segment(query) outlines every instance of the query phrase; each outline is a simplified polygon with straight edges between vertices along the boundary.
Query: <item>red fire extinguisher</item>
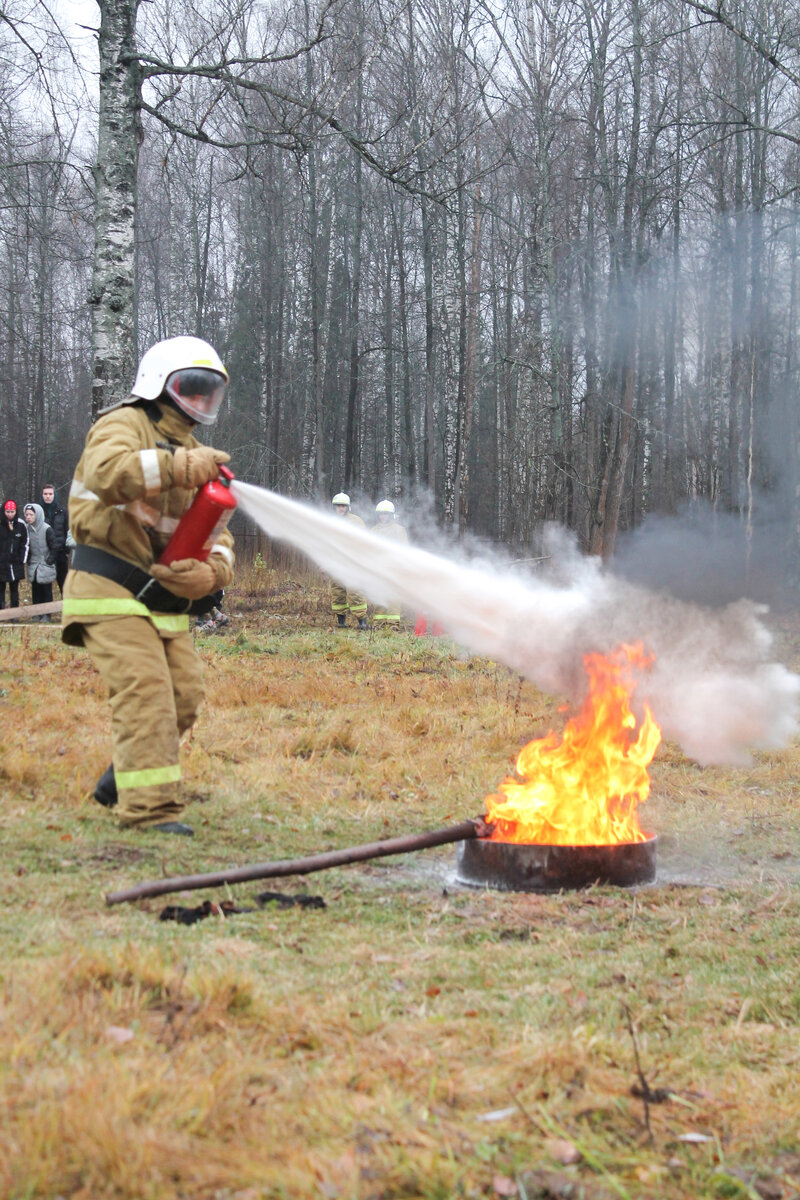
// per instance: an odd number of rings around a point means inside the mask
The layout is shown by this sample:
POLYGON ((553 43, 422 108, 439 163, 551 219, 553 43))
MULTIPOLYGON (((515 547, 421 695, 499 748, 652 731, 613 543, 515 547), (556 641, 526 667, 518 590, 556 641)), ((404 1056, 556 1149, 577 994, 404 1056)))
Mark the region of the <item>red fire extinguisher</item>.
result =
POLYGON ((230 483, 236 476, 222 464, 219 468, 219 478, 209 482, 199 489, 192 503, 181 518, 172 536, 158 559, 159 564, 168 565, 176 560, 189 559, 206 560, 215 541, 227 525, 236 507, 236 501, 230 491, 230 483))

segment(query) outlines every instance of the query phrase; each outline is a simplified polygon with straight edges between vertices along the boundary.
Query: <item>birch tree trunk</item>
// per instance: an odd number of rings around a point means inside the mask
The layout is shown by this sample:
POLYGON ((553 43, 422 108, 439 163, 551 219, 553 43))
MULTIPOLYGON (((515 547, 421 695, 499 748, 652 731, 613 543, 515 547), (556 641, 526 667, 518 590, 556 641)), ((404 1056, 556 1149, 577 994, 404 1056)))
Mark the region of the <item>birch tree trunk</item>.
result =
POLYGON ((140 109, 141 72, 135 50, 135 24, 139 0, 98 0, 101 18, 99 33, 100 95, 97 158, 95 168, 95 249, 91 296, 94 360, 92 391, 92 416, 124 395, 126 381, 132 382, 136 359, 135 330, 135 223, 137 162, 141 138, 140 109))

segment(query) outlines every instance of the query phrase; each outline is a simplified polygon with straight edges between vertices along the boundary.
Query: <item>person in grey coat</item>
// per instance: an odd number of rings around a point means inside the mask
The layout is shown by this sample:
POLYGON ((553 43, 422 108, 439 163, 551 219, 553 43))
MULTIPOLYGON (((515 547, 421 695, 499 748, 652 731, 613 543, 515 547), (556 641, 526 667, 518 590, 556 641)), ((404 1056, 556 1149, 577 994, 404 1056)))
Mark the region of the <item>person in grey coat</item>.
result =
MULTIPOLYGON (((43 508, 38 504, 32 503, 26 505, 24 511, 25 520, 28 526, 29 550, 27 565, 28 578, 31 583, 33 604, 48 603, 53 601, 52 585, 56 578, 56 541, 51 527, 45 522, 43 508)), ((32 621, 50 622, 50 615, 33 616, 32 621)))

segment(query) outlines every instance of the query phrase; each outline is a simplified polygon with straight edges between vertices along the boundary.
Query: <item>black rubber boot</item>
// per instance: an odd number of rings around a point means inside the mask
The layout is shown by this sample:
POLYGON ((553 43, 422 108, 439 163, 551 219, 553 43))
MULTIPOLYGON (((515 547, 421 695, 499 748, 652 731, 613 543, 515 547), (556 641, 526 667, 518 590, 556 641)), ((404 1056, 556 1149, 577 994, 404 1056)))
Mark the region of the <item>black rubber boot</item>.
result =
POLYGON ((358 630, 367 630, 367 621, 366 617, 363 617, 358 620, 358 630))
POLYGON ((117 805, 118 799, 118 794, 115 779, 113 764, 111 764, 97 782, 94 792, 94 797, 96 801, 105 807, 112 808, 117 805))
POLYGON ((340 613, 341 614, 337 614, 337 621, 338 627, 345 627, 346 623, 346 619, 345 615, 340 613))
POLYGON ((167 834, 171 834, 185 836, 194 836, 194 830, 189 826, 181 822, 175 821, 167 821, 143 827, 145 831, 154 831, 167 834))

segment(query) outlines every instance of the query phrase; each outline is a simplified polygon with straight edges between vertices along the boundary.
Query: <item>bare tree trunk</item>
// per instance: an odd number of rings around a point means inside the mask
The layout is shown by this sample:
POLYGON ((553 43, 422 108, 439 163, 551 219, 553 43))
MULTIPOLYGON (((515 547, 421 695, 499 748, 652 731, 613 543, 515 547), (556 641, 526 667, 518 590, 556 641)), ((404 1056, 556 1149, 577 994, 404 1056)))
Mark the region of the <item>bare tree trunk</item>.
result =
POLYGON ((396 245, 393 220, 387 231, 385 251, 383 298, 382 324, 384 345, 383 360, 383 392, 385 408, 385 429, 384 438, 386 460, 383 472, 376 475, 376 481, 383 491, 388 484, 388 494, 396 494, 402 473, 399 454, 396 447, 397 407, 395 397, 395 360, 394 331, 395 311, 393 291, 393 277, 396 245))
MULTIPOLYGON (((481 271, 480 245, 481 237, 481 208, 480 187, 478 187, 474 203, 470 273, 470 280, 466 301, 466 351, 464 377, 464 410, 456 487, 457 503, 455 511, 459 532, 465 532, 469 522, 468 499, 468 468, 476 395, 476 361, 478 354, 478 316, 480 299, 481 271)), ((479 170, 479 157, 476 174, 479 170)))
MULTIPOLYGON (((402 360, 402 413, 401 424, 405 446, 405 452, 402 463, 402 472, 412 484, 417 478, 417 457, 415 435, 408 319, 407 270, 402 227, 399 222, 395 204, 392 200, 392 216, 394 239, 397 255, 398 279, 398 305, 401 336, 402 360)), ((391 278, 391 270, 387 280, 391 278)))
MULTIPOLYGON (((425 433, 422 472, 424 482, 434 495, 436 490, 435 372, 435 331, 433 281, 433 236, 430 202, 423 193, 420 197, 420 217, 422 229, 422 245, 425 300, 425 382, 424 423, 425 433)), ((411 0, 407 0, 407 15, 410 62, 410 89, 412 105, 411 131, 414 140, 419 149, 417 154, 420 176, 424 187, 427 180, 427 172, 422 151, 423 141, 417 116, 417 78, 415 20, 411 0)))
POLYGON ((95 419, 100 409, 124 396, 125 380, 132 382, 136 358, 135 335, 135 219, 138 152, 141 138, 140 111, 140 69, 135 50, 135 24, 139 0, 98 0, 101 16, 98 44, 101 79, 97 155, 95 170, 95 257, 90 302, 93 320, 94 374, 92 389, 92 415, 95 419))
POLYGON ((211 240, 211 222, 214 192, 214 161, 212 158, 209 169, 203 221, 202 240, 200 228, 201 213, 197 194, 192 191, 193 221, 193 233, 196 277, 195 318, 195 334, 199 337, 209 336, 205 328, 205 313, 207 294, 209 249, 211 240))
MULTIPOLYGON (((351 487, 358 464, 358 427, 359 371, 360 359, 359 346, 362 266, 363 209, 362 160, 356 156, 353 186, 353 203, 355 211, 355 222, 352 234, 352 267, 349 321, 350 325, 349 376, 345 441, 345 488, 351 487)), ((363 75, 359 70, 357 87, 355 123, 357 129, 361 129, 363 102, 363 75)), ((364 13, 359 9, 356 18, 358 22, 357 54, 359 63, 363 57, 364 34, 364 13)))
POLYGON ((354 481, 358 470, 359 444, 358 402, 359 394, 359 367, 360 363, 359 340, 359 324, 361 281, 361 266, 363 218, 363 206, 361 194, 361 165, 359 160, 356 165, 356 208, 353 252, 350 317, 349 381, 347 403, 347 417, 345 439, 345 485, 348 489, 354 481))
POLYGON ((449 321, 446 342, 449 352, 448 357, 451 365, 455 349, 455 365, 450 374, 455 377, 454 393, 451 399, 449 387, 446 405, 444 473, 445 519, 459 528, 461 499, 460 490, 464 458, 463 437, 466 402, 465 383, 466 369, 467 321, 467 195, 463 181, 465 172, 462 153, 458 153, 456 218, 452 239, 452 252, 455 262, 457 289, 452 301, 452 314, 449 321))
MULTIPOLYGON (((638 312, 633 290, 635 270, 633 226, 637 192, 641 111, 642 47, 639 1, 631 0, 633 50, 631 76, 631 126, 622 205, 622 221, 618 221, 613 182, 609 173, 603 181, 611 248, 611 318, 614 323, 603 441, 603 471, 596 504, 589 551, 608 557, 612 554, 617 534, 631 443, 635 380, 638 312)), ((602 85, 600 80, 601 152, 604 174, 610 169, 609 148, 603 139, 605 128, 602 85)))

